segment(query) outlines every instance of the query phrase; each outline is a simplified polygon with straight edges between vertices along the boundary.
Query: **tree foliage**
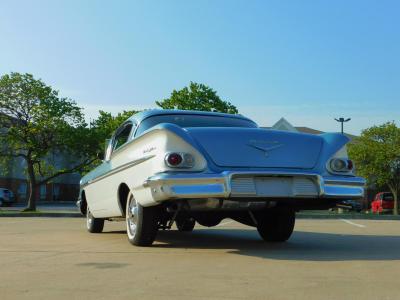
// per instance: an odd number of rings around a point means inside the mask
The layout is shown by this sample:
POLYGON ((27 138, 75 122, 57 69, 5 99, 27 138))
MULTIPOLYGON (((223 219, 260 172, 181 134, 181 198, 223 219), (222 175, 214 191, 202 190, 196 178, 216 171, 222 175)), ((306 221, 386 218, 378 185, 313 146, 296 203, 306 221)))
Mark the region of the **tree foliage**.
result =
MULTIPOLYGON (((111 113, 100 110, 98 118, 91 122, 91 128, 90 132, 95 145, 91 146, 96 148, 96 156, 97 158, 99 153, 104 153, 108 141, 119 126, 130 117, 138 111, 131 110, 129 111, 124 111, 114 116, 111 113)), ((86 169, 85 172, 90 170, 93 166, 99 163, 99 161, 95 160, 93 165, 86 169)))
POLYGON ((0 77, 0 146, 0 156, 4 158, 22 158, 26 161, 28 179, 30 188, 30 194, 27 208, 33 211, 36 207, 35 199, 37 187, 48 182, 61 175, 79 171, 94 160, 92 153, 95 136, 91 135, 87 127, 81 110, 74 101, 67 98, 60 97, 57 91, 46 85, 43 81, 36 79, 30 74, 11 73, 0 77), (70 164, 55 166, 61 153, 68 153, 74 162, 70 164))
POLYGON ((393 121, 379 126, 374 126, 363 131, 361 135, 349 148, 349 154, 356 163, 358 173, 368 179, 369 183, 375 183, 379 186, 388 186, 394 196, 395 201, 394 206, 394 214, 398 214, 398 202, 400 191, 400 130, 393 121))
POLYGON ((229 102, 222 100, 213 89, 203 84, 199 84, 191 81, 189 87, 185 87, 180 90, 173 90, 170 97, 162 100, 163 101, 156 101, 156 104, 160 107, 164 109, 198 110, 201 111, 211 111, 227 113, 233 114, 237 114, 238 112, 237 108, 229 102))
POLYGON ((108 139, 117 128, 125 121, 134 114, 138 112, 133 110, 129 111, 124 111, 114 116, 111 113, 100 110, 98 118, 94 120, 91 124, 91 129, 95 131, 97 136, 100 143, 103 143, 105 139, 108 139))

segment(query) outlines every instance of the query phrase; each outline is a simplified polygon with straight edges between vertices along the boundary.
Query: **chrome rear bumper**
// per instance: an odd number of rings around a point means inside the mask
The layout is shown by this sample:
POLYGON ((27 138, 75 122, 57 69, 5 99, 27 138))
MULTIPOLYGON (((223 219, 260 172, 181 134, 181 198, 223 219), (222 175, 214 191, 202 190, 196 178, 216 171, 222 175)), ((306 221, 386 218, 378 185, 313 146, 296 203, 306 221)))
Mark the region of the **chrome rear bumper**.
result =
POLYGON ((224 199, 246 198, 267 199, 291 198, 296 199, 314 199, 323 198, 343 200, 344 199, 358 199, 364 197, 364 193, 365 179, 358 177, 323 177, 318 174, 313 173, 281 172, 234 172, 228 171, 217 174, 193 173, 182 174, 162 173, 151 177, 147 179, 142 187, 150 189, 153 199, 158 202, 171 199, 226 198, 224 199))

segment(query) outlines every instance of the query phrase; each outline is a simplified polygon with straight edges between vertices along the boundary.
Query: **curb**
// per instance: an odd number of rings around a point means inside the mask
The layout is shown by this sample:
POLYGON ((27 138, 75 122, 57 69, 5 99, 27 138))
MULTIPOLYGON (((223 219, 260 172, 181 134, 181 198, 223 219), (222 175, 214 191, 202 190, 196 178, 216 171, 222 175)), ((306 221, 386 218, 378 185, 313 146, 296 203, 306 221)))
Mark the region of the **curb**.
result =
POLYGON ((42 212, 44 213, 0 213, 0 218, 3 217, 37 217, 56 218, 83 218, 84 216, 78 213, 48 213, 42 212))

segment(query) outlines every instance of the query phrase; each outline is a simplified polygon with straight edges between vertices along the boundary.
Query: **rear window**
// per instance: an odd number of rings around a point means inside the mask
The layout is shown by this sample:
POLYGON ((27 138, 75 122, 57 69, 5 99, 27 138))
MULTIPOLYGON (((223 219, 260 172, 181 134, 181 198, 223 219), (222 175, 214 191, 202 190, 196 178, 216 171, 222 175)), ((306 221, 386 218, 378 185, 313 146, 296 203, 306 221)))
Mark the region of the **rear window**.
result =
POLYGON ((10 191, 5 189, 4 191, 3 189, 4 194, 9 194, 10 192, 10 191))
POLYGON ((236 127, 257 128, 257 126, 254 122, 244 119, 219 116, 198 115, 182 114, 178 114, 174 115, 173 114, 169 115, 159 115, 150 117, 142 121, 136 133, 136 137, 148 129, 162 123, 172 123, 184 128, 189 127, 236 127))
POLYGON ((383 200, 386 201, 394 201, 394 199, 393 194, 389 193, 385 193, 384 195, 383 193, 383 200))

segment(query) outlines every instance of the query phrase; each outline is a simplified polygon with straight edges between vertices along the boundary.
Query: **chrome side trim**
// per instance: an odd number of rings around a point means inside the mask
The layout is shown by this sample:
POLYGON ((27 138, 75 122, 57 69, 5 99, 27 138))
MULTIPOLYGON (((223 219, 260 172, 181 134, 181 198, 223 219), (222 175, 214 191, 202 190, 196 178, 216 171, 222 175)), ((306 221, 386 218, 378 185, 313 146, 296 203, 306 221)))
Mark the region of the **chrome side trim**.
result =
POLYGON ((132 161, 124 164, 112 170, 108 171, 108 172, 93 179, 82 185, 81 184, 81 188, 83 188, 88 185, 99 181, 108 177, 115 174, 125 170, 133 166, 137 165, 150 159, 154 157, 155 157, 154 153, 153 155, 149 155, 132 161))

